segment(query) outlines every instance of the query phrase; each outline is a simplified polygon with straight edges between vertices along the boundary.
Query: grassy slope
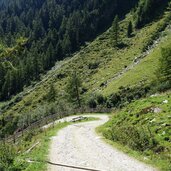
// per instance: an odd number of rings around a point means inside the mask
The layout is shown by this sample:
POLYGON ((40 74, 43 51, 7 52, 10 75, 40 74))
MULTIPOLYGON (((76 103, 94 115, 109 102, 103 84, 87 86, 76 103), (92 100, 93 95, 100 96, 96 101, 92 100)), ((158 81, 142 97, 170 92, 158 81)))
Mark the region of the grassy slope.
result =
MULTIPOLYGON (((128 23, 132 16, 128 15, 120 24, 121 30, 121 37, 123 38, 123 42, 127 45, 124 49, 117 50, 112 47, 112 36, 110 29, 101 35, 86 47, 83 47, 81 51, 73 55, 72 59, 65 60, 62 62, 57 63, 56 69, 50 71, 45 77, 45 81, 36 86, 34 90, 26 94, 26 92, 31 90, 27 87, 23 99, 6 112, 6 115, 12 114, 17 115, 23 111, 32 110, 39 104, 44 104, 43 98, 50 86, 50 83, 54 83, 60 99, 67 82, 68 76, 71 72, 74 69, 78 70, 83 81, 83 86, 88 89, 87 94, 95 92, 99 90, 105 95, 108 95, 118 90, 119 86, 134 86, 143 81, 145 85, 149 83, 155 78, 155 73, 160 55, 160 47, 170 42, 171 35, 167 32, 168 37, 164 38, 162 42, 160 42, 158 47, 146 57, 136 66, 121 77, 109 83, 107 87, 100 87, 101 84, 112 78, 126 67, 132 64, 134 59, 141 54, 144 48, 151 38, 152 34, 157 30, 159 24, 163 23, 165 16, 140 30, 135 31, 133 38, 125 38, 126 32, 124 28, 126 28, 128 23), (89 65, 94 63, 99 63, 98 67, 95 69, 89 69, 89 65), (60 73, 65 77, 61 79, 57 77, 60 73), (58 65, 62 65, 63 66, 58 68, 58 65)), ((165 123, 171 123, 169 111, 171 110, 169 106, 171 101, 170 97, 167 95, 165 94, 157 97, 140 100, 131 104, 122 111, 107 124, 105 128, 109 128, 111 124, 115 124, 121 117, 125 118, 124 124, 135 122, 135 125, 143 121, 145 125, 151 124, 152 131, 154 132, 157 127, 161 127, 160 131, 155 135, 157 140, 161 143, 161 145, 170 148, 170 143, 166 142, 163 137, 170 136, 171 133, 169 128, 161 125, 165 123), (163 111, 158 114, 150 113, 143 115, 139 118, 135 118, 137 113, 144 108, 151 106, 154 105, 163 109, 163 111), (162 101, 166 99, 170 100, 169 103, 164 105, 162 101), (132 109, 131 114, 128 114, 129 109, 132 109), (155 122, 150 123, 155 117, 155 122), (166 134, 162 135, 165 130, 166 134)), ((166 160, 165 155, 156 155, 151 158, 153 163, 166 170, 170 167, 168 161, 168 157, 166 160)), ((40 153, 34 152, 30 156, 46 154, 47 151, 40 150, 40 153)), ((152 153, 147 151, 144 155, 149 159, 152 153)), ((45 140, 45 146, 47 145, 46 138, 45 140)), ((31 168, 36 170, 33 165, 31 168)), ((171 95, 169 91, 169 96, 171 95)))
MULTIPOLYGON (((65 122, 67 123, 62 123, 58 124, 52 129, 47 130, 45 133, 42 133, 35 137, 34 137, 32 141, 35 142, 40 142, 37 147, 30 152, 30 153, 22 155, 21 158, 22 159, 38 160, 43 161, 47 160, 49 151, 49 145, 51 141, 51 139, 50 138, 56 135, 59 130, 69 125, 70 123, 65 122)), ((37 162, 29 164, 25 170, 26 171, 43 171, 47 170, 47 166, 46 163, 40 163, 37 162)))
MULTIPOLYGON (((68 76, 72 70, 76 69, 79 73, 83 81, 83 86, 88 90, 86 94, 92 93, 101 89, 103 94, 108 95, 113 92, 117 90, 121 85, 134 85, 139 84, 140 81, 145 78, 145 81, 149 82, 153 79, 154 75, 155 67, 147 67, 150 66, 156 66, 157 59, 153 60, 155 55, 150 56, 144 59, 143 62, 138 65, 132 70, 127 73, 119 79, 111 82, 107 87, 101 88, 100 89, 100 85, 115 76, 118 72, 122 71, 124 67, 132 64, 133 60, 142 53, 143 49, 146 45, 151 39, 152 33, 156 32, 159 24, 163 23, 164 19, 166 15, 159 20, 147 26, 140 30, 134 32, 135 36, 131 38, 125 38, 127 25, 132 16, 128 15, 125 20, 120 23, 121 33, 121 37, 123 38, 123 42, 126 44, 125 48, 119 50, 112 48, 112 34, 109 29, 86 47, 79 52, 73 55, 73 58, 64 61, 57 64, 56 68, 47 74, 48 79, 44 78, 47 79, 40 84, 32 91, 24 96, 22 100, 14 105, 11 109, 6 112, 8 114, 16 114, 22 111, 32 110, 34 108, 39 104, 43 104, 44 102, 43 97, 46 93, 50 86, 50 83, 54 83, 60 98, 63 91, 67 82, 68 76), (98 63, 100 65, 95 69, 89 69, 89 65, 94 63, 98 63), (56 77, 61 73, 64 77, 63 79, 56 77), (62 67, 58 67, 58 65, 62 65, 62 67), (135 71, 139 73, 135 75, 135 71), (132 78, 132 72, 134 75, 132 78)), ((158 51, 154 53, 158 53, 158 51)))
POLYGON ((115 91, 116 91, 120 88, 119 87, 123 86, 127 87, 128 86, 134 86, 138 84, 142 85, 141 84, 141 83, 148 84, 153 80, 157 79, 156 76, 156 72, 158 65, 159 59, 161 55, 161 47, 166 46, 166 44, 171 44, 171 33, 170 31, 166 31, 165 34, 167 35, 151 53, 145 58, 136 66, 123 75, 119 79, 115 80, 109 84, 107 88, 102 92, 107 95, 108 95, 115 91))
MULTIPOLYGON (((71 122, 66 122, 62 123, 59 123, 54 126, 49 128, 43 132, 38 133, 37 135, 33 135, 29 143, 24 141, 21 141, 19 145, 18 143, 18 147, 20 151, 20 155, 16 158, 16 162, 18 161, 22 161, 17 163, 23 163, 25 167, 24 168, 25 171, 42 171, 47 170, 47 164, 44 162, 39 162, 41 163, 35 162, 34 164, 34 162, 29 164, 26 162, 25 161, 29 159, 29 160, 33 160, 44 161, 48 160, 49 146, 50 146, 51 138, 54 136, 56 136, 57 132, 65 127, 72 124, 71 122), (23 153, 23 151, 28 151, 25 149, 28 149, 33 145, 37 143, 38 142, 40 143, 28 153, 23 153)), ((89 122, 92 121, 99 120, 99 118, 91 117, 91 114, 90 117, 89 117, 84 120, 73 123, 89 122)), ((26 136, 29 137, 29 136, 30 135, 26 136)))
MULTIPOLYGON (((170 171, 171 167, 171 155, 170 157, 171 151, 171 113, 170 115, 171 107, 171 92, 167 92, 167 93, 162 94, 155 97, 151 97, 133 102, 122 110, 115 113, 111 120, 99 129, 99 131, 103 133, 103 135, 104 135, 110 139, 108 135, 110 130, 113 126, 117 127, 118 131, 118 134, 120 134, 119 129, 121 127, 124 125, 129 126, 127 125, 132 125, 143 132, 141 128, 145 129, 149 127, 151 136, 158 142, 158 145, 152 150, 151 148, 146 150, 142 152, 134 152, 130 148, 120 145, 116 147, 118 147, 128 153, 139 158, 145 162, 153 164, 162 170, 170 171), (150 112, 145 112, 145 110, 150 107, 160 108, 162 111, 158 113, 150 112), (164 100, 168 100, 167 104, 163 103, 164 100), (164 152, 163 150, 158 150, 161 149, 164 148, 164 152)), ((118 142, 116 141, 114 140, 114 142, 118 142)))

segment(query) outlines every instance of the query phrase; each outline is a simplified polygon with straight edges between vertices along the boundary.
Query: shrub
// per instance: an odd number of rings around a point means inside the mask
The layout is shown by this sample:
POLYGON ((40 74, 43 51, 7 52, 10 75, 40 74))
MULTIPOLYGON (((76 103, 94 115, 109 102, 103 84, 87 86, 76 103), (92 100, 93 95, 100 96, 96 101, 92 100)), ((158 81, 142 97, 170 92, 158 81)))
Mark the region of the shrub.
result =
POLYGON ((97 94, 96 100, 97 98, 97 102, 99 105, 103 105, 106 101, 105 97, 101 94, 99 94, 98 96, 97 94))
POLYGON ((5 144, 0 144, 0 171, 20 171, 25 170, 25 168, 29 164, 22 160, 23 161, 20 161, 16 160, 17 155, 17 151, 16 150, 13 146, 5 144))
POLYGON ((109 102, 110 100, 113 107, 118 107, 118 106, 120 103, 121 102, 121 98, 119 94, 112 94, 109 99, 109 102))
POLYGON ((157 85, 157 91, 163 92, 171 88, 171 84, 170 81, 165 81, 167 82, 162 82, 157 85))
POLYGON ((27 133, 24 138, 24 141, 30 142, 35 134, 35 132, 31 131, 27 133))
POLYGON ((138 127, 136 127, 132 125, 121 125, 121 123, 120 123, 111 127, 110 132, 108 129, 105 133, 104 131, 104 136, 109 139, 113 141, 117 141, 123 144, 124 145, 126 145, 135 150, 142 151, 144 151, 148 149, 153 149, 155 152, 158 144, 158 142, 152 137, 150 132, 149 129, 146 128, 146 129, 138 127))
POLYGON ((139 86, 131 88, 127 87, 126 88, 124 87, 120 87, 119 90, 121 90, 117 93, 114 93, 110 95, 107 99, 106 101, 105 99, 106 105, 109 108, 113 107, 117 108, 121 108, 133 101, 133 100, 138 99, 139 99, 146 96, 151 90, 152 89, 148 86, 139 86))
POLYGON ((92 98, 88 100, 88 106, 91 108, 96 108, 97 107, 97 103, 95 99, 93 98, 92 98))
POLYGON ((6 171, 10 170, 10 169, 13 165, 16 154, 14 149, 10 146, 8 145, 0 144, 0 170, 2 171, 6 171))
POLYGON ((95 63, 90 63, 88 67, 90 69, 97 69, 99 66, 99 62, 93 62, 95 63))

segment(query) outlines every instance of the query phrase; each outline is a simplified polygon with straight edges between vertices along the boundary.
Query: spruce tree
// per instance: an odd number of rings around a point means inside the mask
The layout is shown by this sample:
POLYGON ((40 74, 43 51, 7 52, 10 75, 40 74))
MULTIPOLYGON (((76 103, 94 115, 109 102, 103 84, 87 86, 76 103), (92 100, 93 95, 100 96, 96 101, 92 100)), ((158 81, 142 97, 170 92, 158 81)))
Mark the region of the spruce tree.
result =
POLYGON ((162 48, 161 51, 161 57, 159 63, 160 61, 159 66, 159 68, 157 74, 158 77, 161 82, 163 82, 168 81, 171 86, 171 48, 169 47, 164 47, 166 48, 162 48))
POLYGON ((2 88, 2 96, 3 100, 5 100, 9 99, 9 98, 11 94, 12 83, 11 78, 11 71, 8 71, 5 77, 5 81, 4 84, 2 88))
POLYGON ((34 66, 33 64, 34 70, 34 78, 37 80, 39 77, 39 62, 37 57, 36 55, 33 59, 33 62, 34 66))
POLYGON ((127 36, 128 38, 132 36, 133 28, 131 20, 128 25, 127 32, 127 36))
POLYGON ((113 43, 114 47, 117 47, 118 46, 119 32, 119 20, 117 15, 116 15, 112 25, 112 29, 113 39, 113 43))
POLYGON ((63 42, 63 52, 66 54, 70 54, 71 52, 71 43, 69 34, 67 34, 69 33, 65 34, 63 42))
POLYGON ((77 102, 79 108, 80 106, 81 108, 81 99, 80 95, 81 87, 82 85, 81 80, 76 72, 74 71, 70 78, 69 78, 67 86, 67 91, 69 95, 69 99, 74 102, 77 102))
MULTIPOLYGON (((64 59, 66 55, 76 51, 86 42, 92 40, 109 26, 114 15, 118 12, 120 16, 124 16, 126 12, 134 6, 137 0, 127 0, 124 4, 122 0, 117 2, 109 0, 99 1, 100 0, 86 1, 82 4, 80 0, 72 0, 67 2, 54 0, 31 0, 23 4, 24 0, 0 0, 0 11, 0 33, 2 45, 3 48, 0 48, 1 60, 3 62, 7 60, 13 65, 17 72, 11 72, 12 85, 11 95, 15 94, 23 89, 24 85, 29 86, 33 80, 39 79, 39 75, 53 66, 57 60, 64 59), (7 55, 6 52, 6 47, 10 46, 10 51, 7 50, 7 55)), ((0 65, 0 93, 2 92, 2 88, 5 82, 5 76, 8 70, 5 66, 5 74, 2 67, 0 65)), ((117 36, 116 39, 115 44, 117 44, 117 36)))
POLYGON ((56 99, 56 91, 53 84, 51 84, 50 87, 49 92, 47 94, 47 99, 50 103, 50 101, 55 101, 56 99))
POLYGON ((61 42, 60 40, 56 46, 56 52, 55 50, 57 58, 60 60, 64 59, 63 58, 63 54, 62 49, 61 42))
POLYGON ((50 68, 51 67, 55 64, 55 57, 54 48, 52 44, 53 43, 50 43, 47 50, 47 55, 49 59, 50 68))
POLYGON ((1 90, 3 83, 4 85, 5 73, 5 67, 4 69, 3 63, 0 62, 0 90, 1 90))

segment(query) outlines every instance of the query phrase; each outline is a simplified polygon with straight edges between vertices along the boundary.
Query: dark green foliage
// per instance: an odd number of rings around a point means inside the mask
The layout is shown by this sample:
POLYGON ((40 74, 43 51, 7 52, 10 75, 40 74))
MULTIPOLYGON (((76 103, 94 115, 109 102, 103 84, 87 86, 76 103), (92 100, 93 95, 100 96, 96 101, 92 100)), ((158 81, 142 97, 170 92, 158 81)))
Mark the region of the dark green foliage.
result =
POLYGON ((159 82, 159 79, 155 85, 154 89, 155 93, 157 91, 161 92, 165 92, 165 91, 170 89, 171 88, 170 81, 159 82))
POLYGON ((19 161, 15 161, 15 160, 17 156, 17 152, 14 147, 10 145, 4 144, 1 143, 0 146, 0 170, 3 171, 21 171, 25 169, 27 164, 25 163, 27 162, 19 161))
POLYGON ((16 131, 17 127, 18 117, 8 116, 9 117, 3 116, 2 118, 1 116, 0 123, 0 131, 1 129, 0 134, 0 141, 2 137, 3 138, 4 138, 8 136, 8 135, 12 135, 15 129, 16 131))
POLYGON ((170 84, 171 86, 171 48, 169 45, 168 47, 162 48, 161 51, 160 65, 159 66, 158 75, 160 79, 161 82, 166 82, 167 80, 170 84))
POLYGON ((113 93, 109 96, 108 97, 104 97, 104 96, 100 94, 94 95, 88 99, 88 101, 87 105, 91 108, 96 108, 98 106, 110 108, 122 108, 130 103, 135 100, 145 97, 152 92, 151 88, 147 86, 138 86, 133 88, 126 87, 128 88, 121 87, 119 91, 117 93, 113 93))
POLYGON ((133 28, 132 22, 130 21, 128 25, 127 32, 127 36, 128 38, 132 36, 133 28))
MULTIPOLYGON (((25 111, 21 113, 17 116, 9 115, 8 116, 1 114, 0 123, 0 140, 2 140, 4 138, 10 136, 8 135, 13 135, 16 130, 20 132, 22 130, 27 128, 32 125, 39 121, 42 126, 45 124, 47 124, 43 119, 48 117, 49 119, 47 120, 46 118, 46 121, 50 121, 50 122, 54 121, 51 119, 58 119, 60 116, 61 118, 69 114, 73 113, 71 106, 71 104, 66 101, 68 100, 62 99, 57 100, 56 96, 55 96, 51 94, 51 97, 48 102, 43 104, 39 105, 30 111, 25 111), (56 118, 53 118, 52 115, 55 115, 56 118)), ((47 96, 45 96, 45 97, 48 101, 47 96)), ((35 124, 38 126, 41 126, 39 125, 35 124)), ((32 102, 27 102, 30 103, 32 102)))
POLYGON ((162 14, 168 3, 168 0, 140 0, 139 3, 138 7, 135 14, 136 19, 136 23, 135 24, 136 28, 140 28, 152 21, 154 19, 162 14))
POLYGON ((3 91, 2 97, 7 98, 9 98, 12 87, 11 82, 12 84, 11 71, 8 71, 5 77, 5 81, 2 88, 2 93, 3 91))
POLYGON ((117 124, 112 126, 109 132, 104 132, 104 136, 105 134, 106 138, 113 140, 111 141, 119 142, 124 145, 126 145, 133 149, 133 150, 144 151, 148 149, 155 150, 156 145, 157 147, 157 142, 151 135, 151 133, 149 129, 147 128, 143 128, 139 129, 132 125, 122 125, 122 122, 118 122, 117 124))
POLYGON ((3 171, 10 171, 12 168, 14 163, 14 159, 16 155, 14 150, 11 146, 2 144, 0 144, 0 170, 3 171))
POLYGON ((68 54, 72 53, 71 52, 71 44, 70 37, 67 33, 64 37, 63 43, 62 47, 64 52, 68 54))
POLYGON ((155 91, 159 91, 162 92, 167 90, 171 88, 171 49, 170 45, 167 46, 162 48, 161 51, 161 56, 159 60, 159 66, 156 72, 157 81, 156 82, 154 86, 155 87, 155 91))
POLYGON ((138 87, 130 88, 129 87, 127 88, 121 87, 119 92, 118 93, 114 93, 112 94, 107 98, 106 105, 109 108, 113 108, 111 107, 117 108, 121 108, 134 100, 136 100, 146 96, 150 91, 150 87, 146 87, 140 86, 142 87, 136 86, 138 87))
POLYGON ((55 101, 56 99, 56 91, 53 84, 51 84, 49 91, 47 94, 45 98, 50 102, 51 101, 55 101))
POLYGON ((70 77, 68 81, 67 88, 66 90, 69 96, 70 101, 75 102, 77 102, 78 107, 81 107, 81 96, 80 92, 81 94, 82 84, 81 80, 78 75, 75 71, 74 71, 72 75, 70 77))
POLYGON ((101 105, 105 104, 106 100, 106 99, 102 94, 99 94, 96 96, 97 102, 100 106, 101 105))
POLYGON ((88 104, 89 108, 96 108, 97 107, 97 103, 95 99, 94 98, 90 98, 92 99, 89 99, 88 104))
POLYGON ((118 46, 119 38, 119 21, 118 16, 115 16, 112 26, 113 41, 113 46, 116 47, 118 46))
POLYGON ((39 80, 40 78, 40 74, 45 72, 51 68, 55 63, 58 60, 64 59, 67 55, 79 50, 80 45, 84 45, 85 41, 92 40, 98 34, 108 28, 111 24, 114 15, 124 16, 139 0, 129 0, 123 3, 124 0, 120 1, 112 0, 103 0, 105 1, 98 0, 94 1, 84 0, 86 1, 80 0, 61 1, 53 0, 36 0, 32 1, 28 0, 18 0, 8 1, 0 0, 0 37, 2 44, 6 47, 13 47, 7 52, 2 50, 0 57, 0 101, 8 100, 11 96, 16 94, 22 90, 24 86, 30 85, 32 81, 39 80), (3 66, 5 62, 3 61, 9 61, 8 66, 3 66))
POLYGON ((87 104, 89 108, 93 108, 94 109, 98 107, 106 108, 105 107, 107 98, 106 100, 106 96, 105 98, 102 94, 94 94, 87 100, 87 104))
MULTIPOLYGON (((110 97, 111 105, 112 103, 113 107, 115 107, 119 106, 119 105, 121 102, 121 98, 119 94, 112 94, 110 97)), ((121 92, 121 94, 122 94, 122 93, 121 92)))
POLYGON ((99 62, 93 62, 95 63, 90 63, 88 67, 90 69, 97 69, 99 66, 99 62))

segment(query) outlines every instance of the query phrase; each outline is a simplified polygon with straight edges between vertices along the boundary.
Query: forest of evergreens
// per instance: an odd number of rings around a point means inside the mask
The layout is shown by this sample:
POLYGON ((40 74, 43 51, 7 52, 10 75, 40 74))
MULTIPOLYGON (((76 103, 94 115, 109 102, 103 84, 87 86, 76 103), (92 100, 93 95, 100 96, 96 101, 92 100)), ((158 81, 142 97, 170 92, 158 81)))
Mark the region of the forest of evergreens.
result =
MULTIPOLYGON (((154 34, 148 33, 147 41, 144 39, 143 45, 137 53, 125 54, 124 58, 130 58, 130 61, 125 64, 124 69, 126 70, 128 63, 134 59, 130 57, 144 52, 149 53, 149 47, 157 40, 159 44, 158 38, 164 36, 160 33, 166 29, 171 17, 164 17, 164 14, 169 12, 166 9, 169 0, 0 0, 0 100, 2 103, 0 110, 0 139, 4 140, 9 136, 14 134, 16 130, 19 131, 26 129, 31 125, 49 116, 57 114, 61 117, 76 112, 94 111, 120 109, 141 98, 145 98, 151 94, 163 92, 171 88, 171 48, 170 44, 159 49, 161 52, 157 68, 155 75, 156 79, 150 80, 148 84, 127 85, 120 86, 116 91, 112 89, 110 94, 96 94, 90 84, 86 87, 84 82, 98 82, 101 89, 105 88, 108 79, 114 78, 115 72, 111 77, 106 71, 106 78, 101 82, 97 79, 91 80, 91 75, 99 71, 108 62, 103 63, 95 59, 86 64, 82 63, 77 69, 71 68, 71 73, 64 71, 56 74, 57 79, 63 77, 67 77, 64 82, 60 82, 59 88, 54 80, 49 81, 40 93, 30 96, 37 99, 33 102, 28 98, 24 98, 25 94, 20 96, 16 96, 16 101, 8 101, 28 86, 33 85, 41 80, 42 76, 54 66, 57 61, 70 57, 83 46, 85 46, 103 32, 106 32, 97 38, 96 45, 91 45, 93 53, 99 50, 97 47, 103 40, 112 49, 103 51, 101 57, 106 54, 110 64, 110 57, 115 58, 111 53, 117 53, 121 51, 130 52, 125 50, 131 48, 135 51, 134 44, 138 42, 131 40, 140 35, 139 39, 146 36, 140 33, 145 27, 147 32, 150 25, 155 25, 155 21, 162 20, 158 25, 153 28, 154 34), (88 81, 82 79, 84 69, 90 72, 88 81), (78 68, 83 69, 81 74, 78 68), (61 91, 59 89, 60 85, 63 88, 61 91), (21 102, 18 106, 14 105, 21 102), (87 64, 86 69, 83 67, 87 64), (154 28, 157 28, 155 32, 154 28)), ((14 170, 14 155, 8 152, 12 151, 10 148, 3 146, 0 149, 0 170, 14 170), (7 155, 6 160, 1 160, 5 154, 7 155)), ((123 139, 124 133, 123 129, 117 128, 123 133, 122 137, 116 137, 120 142, 128 140, 123 139)), ((151 146, 150 141, 147 147, 146 143, 141 149, 136 147, 136 150, 145 150, 151 146)), ((116 64, 115 62, 112 68, 117 67, 122 60, 120 57, 116 64)), ((80 53, 86 53, 89 49, 84 48, 80 53)), ((139 114, 136 113, 135 118, 139 118, 139 114)), ((112 126, 112 135, 115 133, 112 126)), ((156 144, 153 144, 155 152, 156 144)), ((16 167, 18 171, 23 170, 16 167)), ((120 73, 119 66, 117 72, 120 73)), ((142 139, 137 139, 138 143, 142 139)), ((106 135, 111 133, 108 131, 106 135)), ((165 140, 168 141, 168 136, 165 140)))
POLYGON ((155 1, 153 0, 143 0, 139 1, 137 10, 136 7, 138 0, 124 0, 120 1, 116 0, 97 0, 91 1, 73 0, 69 1, 51 0, 36 0, 32 1, 18 0, 8 1, 0 0, 0 35, 1 45, 0 49, 1 53, 0 58, 0 101, 8 100, 13 95, 23 90, 23 87, 30 85, 32 81, 39 80, 40 74, 45 72, 50 69, 54 65, 56 61, 64 59, 66 55, 69 55, 79 49, 85 42, 90 40, 110 26, 116 14, 121 18, 131 9, 135 7, 135 28, 139 28, 148 23, 157 16, 162 13, 163 8, 167 5, 167 0, 162 1, 160 0, 155 1))
POLYGON ((9 99, 9 98, 22 90, 24 86, 30 85, 31 81, 37 80, 40 78, 40 74, 45 72, 53 66, 56 61, 64 59, 66 55, 68 55, 79 49, 86 41, 90 41, 98 34, 110 26, 113 19, 116 14, 122 17, 133 7, 134 7, 138 0, 119 1, 107 0, 96 0, 92 1, 74 0, 67 1, 59 0, 20 0, 6 1, 0 0, 0 38, 2 46, 0 50, 1 51, 0 64, 0 100, 3 101, 9 99))

